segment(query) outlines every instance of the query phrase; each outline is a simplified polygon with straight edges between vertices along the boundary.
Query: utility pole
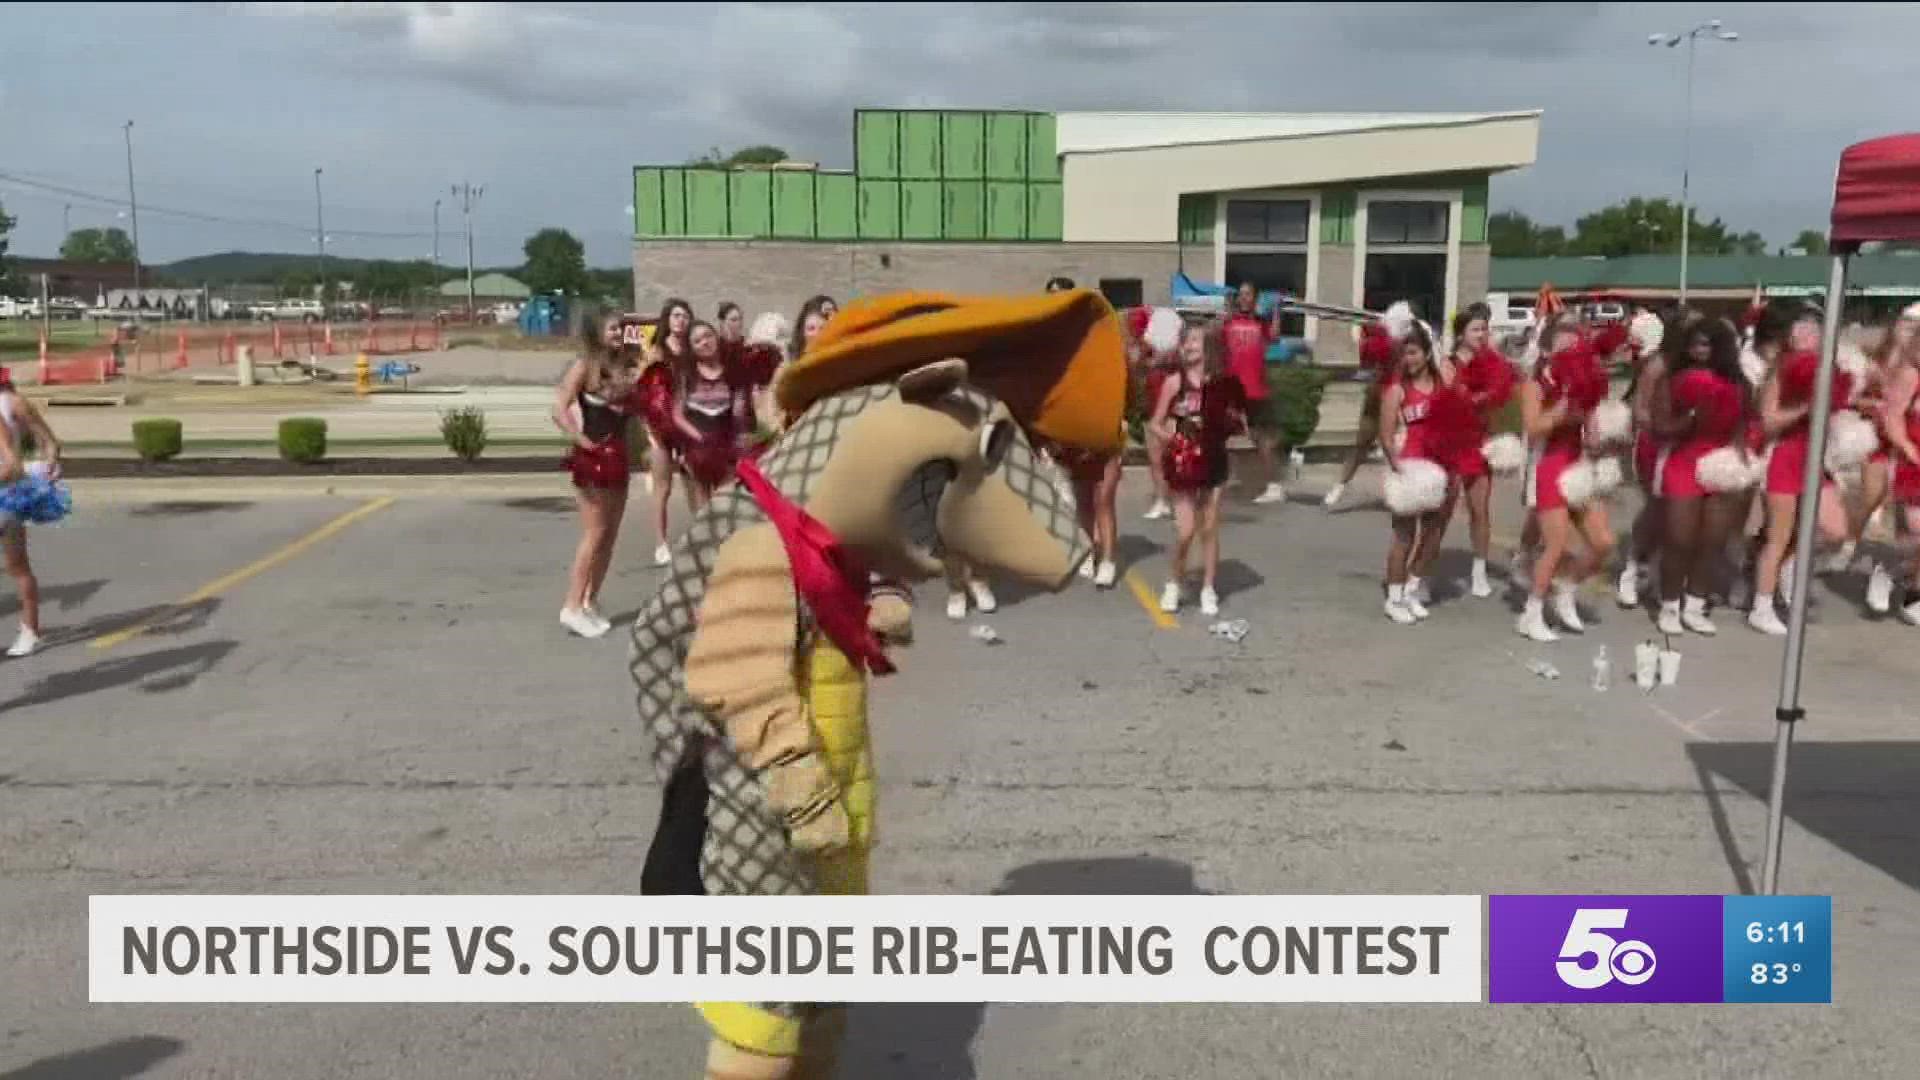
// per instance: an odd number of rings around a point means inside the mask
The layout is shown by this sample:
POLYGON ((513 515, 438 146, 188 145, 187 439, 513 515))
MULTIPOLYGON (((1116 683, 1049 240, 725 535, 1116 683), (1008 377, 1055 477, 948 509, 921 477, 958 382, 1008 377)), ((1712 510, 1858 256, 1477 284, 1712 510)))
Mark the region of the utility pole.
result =
POLYGON ((66 238, 71 235, 71 215, 72 203, 65 203, 63 210, 63 245, 66 238))
POLYGON ((471 218, 472 203, 484 195, 484 186, 477 186, 467 182, 452 186, 451 193, 461 199, 465 231, 467 271, 467 311, 470 319, 474 316, 476 308, 473 236, 471 218))
POLYGON ((1658 33, 1649 35, 1648 45, 1673 48, 1685 42, 1687 49, 1683 127, 1680 251, 1678 302, 1683 310, 1688 299, 1690 239, 1692 208, 1690 200, 1690 150, 1693 98, 1695 42, 1704 35, 1722 42, 1736 42, 1739 38, 1738 33, 1724 29, 1721 20, 1715 19, 1699 25, 1684 34, 1658 33))
POLYGON ((430 290, 429 299, 435 311, 439 310, 439 297, 441 284, 438 280, 440 251, 440 230, 439 217, 442 200, 435 198, 433 206, 433 234, 431 260, 432 268, 430 275, 430 290))
POLYGON ((316 228, 317 258, 316 267, 320 299, 324 306, 326 298, 325 239, 321 179, 323 170, 317 167, 314 171, 314 182, 316 202, 316 228))
POLYGON ((133 121, 127 120, 124 125, 128 179, 131 238, 134 253, 132 277, 135 300, 135 314, 137 319, 141 301, 141 273, 139 241, 131 134, 133 127, 133 121))

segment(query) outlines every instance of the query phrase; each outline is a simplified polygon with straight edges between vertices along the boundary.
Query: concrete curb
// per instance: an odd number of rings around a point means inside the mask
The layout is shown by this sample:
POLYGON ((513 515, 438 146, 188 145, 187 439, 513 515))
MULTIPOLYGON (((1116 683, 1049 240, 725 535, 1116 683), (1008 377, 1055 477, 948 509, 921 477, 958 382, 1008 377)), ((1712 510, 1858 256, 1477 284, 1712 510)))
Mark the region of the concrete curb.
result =
MULTIPOLYGON (((140 505, 167 502, 224 502, 327 498, 362 499, 382 497, 479 499, 545 497, 571 497, 572 489, 566 473, 557 467, 549 473, 515 474, 354 477, 350 476, 233 478, 198 477, 70 479, 76 505, 140 505)), ((636 481, 636 496, 644 491, 636 481)))

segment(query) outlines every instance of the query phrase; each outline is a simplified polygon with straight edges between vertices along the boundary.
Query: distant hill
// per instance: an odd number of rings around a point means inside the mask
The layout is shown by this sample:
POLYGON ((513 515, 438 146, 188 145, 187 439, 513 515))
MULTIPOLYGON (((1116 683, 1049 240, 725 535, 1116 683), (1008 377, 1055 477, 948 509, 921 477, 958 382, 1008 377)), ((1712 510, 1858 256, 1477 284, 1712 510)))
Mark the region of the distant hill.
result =
MULTIPOLYGON (((289 271, 312 271, 318 263, 313 254, 236 252, 224 252, 187 258, 155 267, 158 272, 171 279, 186 283, 271 283, 289 271)), ((343 278, 350 277, 372 260, 327 256, 324 263, 330 272, 339 274, 343 278)))

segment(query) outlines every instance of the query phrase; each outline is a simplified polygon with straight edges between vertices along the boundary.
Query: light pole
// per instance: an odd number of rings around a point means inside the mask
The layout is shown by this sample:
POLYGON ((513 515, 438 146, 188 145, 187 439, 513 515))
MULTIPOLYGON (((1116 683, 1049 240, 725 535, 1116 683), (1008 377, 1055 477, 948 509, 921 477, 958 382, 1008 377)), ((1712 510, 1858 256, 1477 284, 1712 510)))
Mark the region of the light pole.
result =
POLYGON ((324 170, 317 167, 314 171, 314 182, 316 202, 316 234, 317 254, 316 267, 320 300, 324 306, 326 298, 325 241, 321 177, 324 170))
POLYGON ((1648 41, 1649 46, 1678 47, 1683 41, 1687 46, 1683 140, 1683 170, 1681 200, 1682 220, 1680 234, 1680 266, 1678 292, 1678 302, 1683 309, 1688 299, 1688 270, 1690 239, 1690 146, 1695 44, 1703 35, 1710 40, 1729 42, 1738 41, 1738 33, 1724 29, 1721 20, 1715 19, 1699 25, 1684 34, 1660 33, 1649 34, 1648 41))
POLYGON ((131 141, 131 132, 133 128, 133 121, 127 120, 124 125, 128 178, 131 237, 134 258, 132 278, 135 297, 136 315, 140 304, 141 275, 137 213, 137 201, 135 193, 133 157, 131 141))
POLYGON ((65 203, 63 209, 63 244, 66 237, 70 236, 72 231, 71 226, 71 215, 72 203, 65 203))

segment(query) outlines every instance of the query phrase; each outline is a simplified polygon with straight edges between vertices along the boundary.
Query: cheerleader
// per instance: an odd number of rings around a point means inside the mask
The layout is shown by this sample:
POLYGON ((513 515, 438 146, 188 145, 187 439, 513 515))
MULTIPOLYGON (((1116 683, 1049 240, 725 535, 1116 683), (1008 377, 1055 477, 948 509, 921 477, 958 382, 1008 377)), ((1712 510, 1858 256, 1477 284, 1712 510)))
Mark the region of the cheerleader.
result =
POLYGON ((649 486, 652 494, 657 543, 653 559, 655 566, 666 566, 671 560, 668 538, 669 503, 680 449, 677 428, 673 421, 671 394, 690 362, 688 334, 694 318, 689 303, 677 298, 669 298, 663 305, 657 322, 656 335, 641 382, 651 446, 647 459, 649 486))
POLYGON ((1886 380, 1882 403, 1881 425, 1892 461, 1892 494, 1904 517, 1906 553, 1910 560, 1906 594, 1899 609, 1899 617, 1909 625, 1920 626, 1920 552, 1915 552, 1915 545, 1920 542, 1920 356, 1913 348, 1898 354, 1886 380))
MULTIPOLYGON (((1631 457, 1634 477, 1642 493, 1642 504, 1630 529, 1628 550, 1616 583, 1616 601, 1621 608, 1638 608, 1641 577, 1659 552, 1663 514, 1658 478, 1661 444, 1655 430, 1652 405, 1664 387, 1669 368, 1665 348, 1655 346, 1638 354, 1626 393, 1635 431, 1631 457)), ((1687 335, 1680 326, 1663 329, 1656 339, 1669 349, 1687 335)), ((1685 316, 1675 315, 1676 323, 1685 316)))
POLYGON ((1685 631, 1711 636, 1717 631, 1706 611, 1726 544, 1737 526, 1741 503, 1736 493, 1746 481, 1742 434, 1747 398, 1735 330, 1722 319, 1697 319, 1672 335, 1666 375, 1654 385, 1649 413, 1651 434, 1660 445, 1649 495, 1659 514, 1661 603, 1657 624, 1663 634, 1678 635, 1685 631), (1719 475, 1701 467, 1712 454, 1731 467, 1719 475))
POLYGON ((694 513, 704 508, 716 490, 730 480, 744 444, 749 441, 754 431, 750 394, 734 385, 720 350, 718 333, 711 324, 696 321, 689 332, 690 358, 679 385, 674 416, 694 513))
POLYGON ((1383 324, 1376 321, 1363 324, 1359 346, 1361 376, 1364 381, 1363 403, 1354 443, 1338 480, 1323 498, 1323 504, 1329 511, 1337 507, 1361 465, 1377 443, 1381 418, 1381 392, 1397 361, 1392 336, 1383 324))
POLYGON ((20 627, 5 655, 18 659, 35 653, 42 643, 37 578, 30 563, 26 525, 57 522, 71 510, 71 499, 64 484, 60 483, 62 446, 41 412, 16 391, 6 370, 0 367, 0 486, 0 542, 8 574, 13 580, 20 605, 20 627))
MULTIPOLYGON (((1149 421, 1162 389, 1178 367, 1177 346, 1181 329, 1179 316, 1169 309, 1136 308, 1131 314, 1130 328, 1134 329, 1135 347, 1132 355, 1142 389, 1141 412, 1149 421), (1157 343, 1170 333, 1174 342, 1174 348, 1163 348, 1157 343)), ((1150 422, 1143 424, 1143 439, 1154 498, 1143 516, 1147 520, 1162 520, 1172 517, 1171 491, 1167 485, 1163 464, 1164 443, 1155 425, 1150 422)))
POLYGON ((978 574, 970 564, 955 555, 945 560, 943 567, 949 591, 946 612, 949 619, 959 621, 967 618, 969 599, 976 610, 983 614, 990 614, 997 610, 997 600, 986 580, 978 574))
POLYGON ((1197 537, 1201 546, 1203 580, 1199 603, 1203 615, 1217 615, 1220 604, 1216 583, 1219 558, 1219 518, 1221 492, 1228 475, 1227 439, 1245 426, 1236 380, 1225 372, 1224 347, 1219 334, 1199 326, 1186 326, 1179 341, 1180 366, 1161 387, 1150 422, 1163 442, 1163 462, 1173 499, 1177 534, 1172 557, 1172 575, 1160 595, 1160 608, 1167 613, 1177 612, 1183 602, 1189 552, 1197 537))
MULTIPOLYGON (((1849 563, 1870 522, 1886 503, 1892 474, 1898 466, 1893 459, 1894 427, 1888 425, 1887 392, 1894 378, 1903 370, 1920 361, 1920 303, 1904 308, 1869 356, 1855 404, 1862 412, 1881 424, 1882 445, 1862 467, 1859 496, 1849 515, 1849 537, 1842 549, 1841 561, 1849 563)), ((1881 615, 1890 611, 1894 581, 1887 567, 1876 560, 1869 575, 1866 598, 1869 609, 1881 615)))
POLYGON ((1553 615, 1565 630, 1580 634, 1585 628, 1577 607, 1577 586, 1607 564, 1614 543, 1605 503, 1596 499, 1569 500, 1566 479, 1578 468, 1592 472, 1582 453, 1587 418, 1607 394, 1607 375, 1600 358, 1572 320, 1560 320, 1548 327, 1541 340, 1545 355, 1520 389, 1524 431, 1531 447, 1523 495, 1540 539, 1540 553, 1534 564, 1525 604, 1515 631, 1541 644, 1557 641, 1559 635, 1546 623, 1546 606, 1551 592, 1553 615), (1576 532, 1586 542, 1583 556, 1571 553, 1576 532))
POLYGON ((1399 625, 1411 625, 1429 616, 1418 581, 1408 570, 1429 564, 1453 509, 1456 491, 1447 466, 1462 459, 1457 447, 1448 446, 1449 431, 1463 431, 1470 439, 1475 432, 1470 398, 1454 388, 1455 370, 1451 362, 1435 360, 1431 341, 1422 327, 1414 325, 1398 344, 1399 366, 1381 393, 1379 442, 1389 473, 1386 490, 1393 534, 1387 558, 1385 615, 1399 625), (1451 401, 1465 417, 1449 421, 1444 413, 1451 401))
MULTIPOLYGON (((1469 587, 1471 595, 1482 599, 1493 595, 1487 567, 1491 546, 1491 513, 1492 470, 1481 448, 1491 430, 1491 420, 1510 399, 1516 379, 1513 365, 1490 345, 1491 308, 1477 301, 1456 315, 1452 328, 1454 342, 1450 364, 1474 409, 1475 424, 1462 434, 1468 439, 1453 466, 1461 498, 1467 508, 1473 553, 1469 587)), ((1427 578, 1440 550, 1439 537, 1427 548, 1425 561, 1417 565, 1419 578, 1427 578)))
POLYGON ((716 310, 716 319, 715 326, 724 347, 733 348, 744 343, 746 328, 742 309, 737 303, 730 301, 723 301, 716 310))
MULTIPOLYGON (((1788 349, 1761 391, 1758 413, 1765 437, 1771 440, 1767 455, 1764 539, 1755 568, 1753 605, 1747 621, 1755 630, 1776 636, 1788 633, 1775 608, 1776 591, 1784 580, 1790 584, 1794 561, 1811 568, 1812 563, 1792 558, 1795 532, 1810 436, 1810 419, 1820 358, 1818 350, 1820 329, 1817 313, 1806 311, 1795 320, 1788 336, 1788 349)), ((1846 537, 1846 514, 1830 475, 1822 484, 1813 512, 1821 541, 1837 545, 1846 537)), ((1834 371, 1831 401, 1836 410, 1846 409, 1852 381, 1845 371, 1834 371)))
POLYGON ((630 470, 630 453, 627 439, 628 411, 639 382, 633 352, 622 347, 622 328, 618 319, 588 321, 582 357, 570 364, 557 389, 553 421, 575 442, 564 461, 574 483, 583 528, 570 570, 568 591, 558 618, 562 626, 580 637, 598 638, 610 631, 611 623, 597 610, 596 599, 606 576, 626 505, 630 470))
POLYGON ((805 352, 806 348, 837 312, 837 302, 832 298, 823 294, 808 299, 802 306, 794 322, 788 353, 789 358, 796 358, 805 352))

